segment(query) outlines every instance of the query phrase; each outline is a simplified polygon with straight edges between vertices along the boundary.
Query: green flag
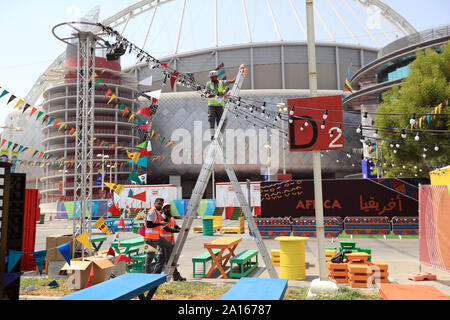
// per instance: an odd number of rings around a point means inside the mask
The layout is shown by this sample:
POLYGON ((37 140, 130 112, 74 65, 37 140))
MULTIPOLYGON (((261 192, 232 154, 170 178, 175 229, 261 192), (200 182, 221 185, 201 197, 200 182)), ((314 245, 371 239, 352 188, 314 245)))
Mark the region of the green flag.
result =
POLYGON ((136 146, 136 148, 145 149, 146 149, 147 145, 147 140, 145 141, 140 144, 136 146))
POLYGON ((142 182, 139 178, 137 174, 133 169, 129 176, 127 180, 134 181, 138 184, 142 184, 142 182))

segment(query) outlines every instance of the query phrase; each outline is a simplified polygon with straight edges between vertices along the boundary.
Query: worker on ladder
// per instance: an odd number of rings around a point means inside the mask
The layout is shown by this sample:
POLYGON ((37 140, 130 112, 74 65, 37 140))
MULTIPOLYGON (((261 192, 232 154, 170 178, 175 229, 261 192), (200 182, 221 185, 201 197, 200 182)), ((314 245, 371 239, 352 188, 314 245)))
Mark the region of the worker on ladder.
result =
MULTIPOLYGON (((154 205, 149 211, 146 218, 146 227, 144 239, 146 244, 154 248, 158 248, 158 254, 159 252, 158 260, 153 271, 153 273, 157 274, 161 273, 164 263, 168 260, 169 256, 167 254, 171 248, 170 242, 166 239, 160 236, 161 227, 167 226, 167 222, 162 221, 161 216, 161 212, 164 199, 160 198, 157 198, 154 203, 154 205)), ((147 255, 145 261, 145 273, 152 273, 151 268, 152 262, 154 258, 155 252, 151 251, 147 251, 147 255)))
MULTIPOLYGON (((160 235, 161 237, 166 239, 171 243, 171 247, 167 255, 167 261, 171 253, 175 242, 175 238, 174 233, 180 233, 180 226, 176 225, 174 219, 171 214, 171 207, 170 203, 164 203, 162 207, 163 212, 161 216, 162 221, 167 222, 166 226, 161 228, 160 235)), ((176 267, 173 273, 173 280, 178 281, 186 281, 186 278, 183 278, 176 267)), ((158 261, 160 261, 160 256, 158 256, 158 261)))
POLYGON ((211 133, 211 141, 214 137, 214 133, 215 125, 218 125, 221 119, 223 112, 225 104, 225 96, 229 90, 228 85, 234 83, 236 79, 230 80, 218 80, 218 70, 213 70, 209 72, 210 81, 206 82, 206 88, 208 91, 209 95, 207 95, 208 101, 208 120, 210 125, 211 133))

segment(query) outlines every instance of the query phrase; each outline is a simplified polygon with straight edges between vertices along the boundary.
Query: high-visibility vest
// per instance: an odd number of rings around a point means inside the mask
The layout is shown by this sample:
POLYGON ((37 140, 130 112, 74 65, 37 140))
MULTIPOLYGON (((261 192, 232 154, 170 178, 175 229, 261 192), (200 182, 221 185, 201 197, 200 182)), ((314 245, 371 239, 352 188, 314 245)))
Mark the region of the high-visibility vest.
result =
MULTIPOLYGON (((220 104, 216 99, 216 97, 215 97, 208 99, 208 105, 219 105, 223 107, 225 106, 225 101, 224 98, 220 104)), ((222 80, 218 80, 218 88, 217 86, 218 93, 223 93, 224 89, 223 82, 222 80)), ((208 81, 206 84, 207 88, 208 86, 210 90, 213 91, 215 90, 214 85, 211 81, 208 81)))
MULTIPOLYGON (((173 233, 171 232, 166 231, 164 228, 161 228, 160 232, 160 236, 166 239, 171 242, 175 242, 175 238, 173 233)), ((171 217, 167 225, 168 227, 173 228, 174 228, 175 225, 173 217, 171 217)))
MULTIPOLYGON (((146 228, 145 233, 144 239, 155 240, 159 239, 160 238, 160 234, 161 226, 156 226, 158 227, 150 228, 146 228)), ((159 212, 154 208, 149 209, 152 210, 153 210, 156 216, 156 219, 155 223, 160 223, 161 221, 161 216, 159 212)))

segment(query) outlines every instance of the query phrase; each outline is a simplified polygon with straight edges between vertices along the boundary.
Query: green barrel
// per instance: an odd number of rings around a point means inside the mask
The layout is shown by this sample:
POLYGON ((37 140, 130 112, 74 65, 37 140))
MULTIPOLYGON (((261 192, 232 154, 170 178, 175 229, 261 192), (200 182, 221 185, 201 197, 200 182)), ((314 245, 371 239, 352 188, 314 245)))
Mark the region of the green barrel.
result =
POLYGON ((212 218, 203 218, 203 235, 206 236, 212 236, 214 231, 213 230, 213 223, 214 219, 212 218))
POLYGON ((40 220, 39 224, 44 224, 45 216, 45 214, 40 214, 40 220))

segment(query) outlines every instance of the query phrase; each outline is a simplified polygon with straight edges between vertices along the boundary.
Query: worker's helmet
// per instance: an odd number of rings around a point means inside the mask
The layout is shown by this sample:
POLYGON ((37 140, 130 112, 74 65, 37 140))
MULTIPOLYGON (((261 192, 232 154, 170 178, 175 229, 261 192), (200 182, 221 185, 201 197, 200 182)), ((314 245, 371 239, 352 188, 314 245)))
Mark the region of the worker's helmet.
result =
POLYGON ((209 77, 211 77, 218 76, 218 72, 215 70, 213 70, 209 72, 209 77))
POLYGON ((162 207, 163 208, 167 206, 171 206, 171 204, 169 203, 164 203, 162 207))

